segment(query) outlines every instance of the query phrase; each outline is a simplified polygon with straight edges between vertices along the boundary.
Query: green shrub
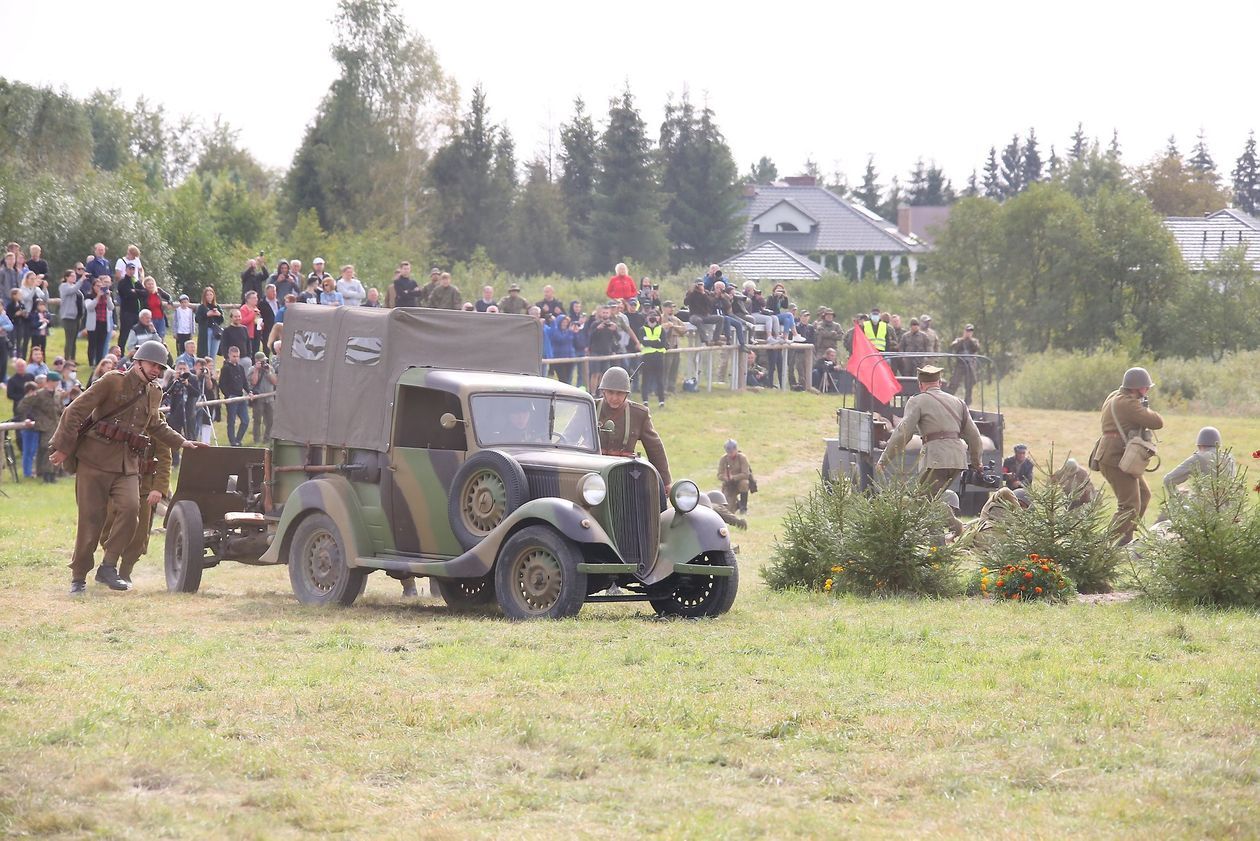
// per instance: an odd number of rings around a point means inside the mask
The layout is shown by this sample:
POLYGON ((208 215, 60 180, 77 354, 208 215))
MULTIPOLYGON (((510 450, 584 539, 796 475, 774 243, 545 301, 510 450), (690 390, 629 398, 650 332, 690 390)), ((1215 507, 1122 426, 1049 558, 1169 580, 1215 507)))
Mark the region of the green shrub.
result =
POLYGON ((877 492, 855 496, 844 531, 840 534, 836 561, 830 569, 831 591, 865 594, 908 593, 937 596, 957 595, 960 591, 957 571, 961 550, 944 543, 943 536, 948 533, 947 510, 938 497, 914 480, 893 480, 883 484, 877 492))
POLYGON ((1106 347, 1093 353, 1054 351, 1026 355, 1008 387, 1012 403, 1029 408, 1038 408, 1089 411, 1098 409, 1109 394, 1119 386, 1125 370, 1133 364, 1127 352, 1114 347, 1106 347))
POLYGON ((1110 517, 1101 494, 1085 505, 1071 509, 1075 497, 1050 477, 1055 469, 1053 449, 1045 464, 1038 467, 1038 478, 1028 490, 1033 504, 1027 509, 1015 506, 993 521, 991 529, 984 533, 984 541, 977 544, 976 554, 983 566, 999 569, 1007 565, 1025 563, 1031 555, 1055 559, 1081 593, 1109 592, 1123 554, 1116 546, 1110 527, 1110 517))
POLYGON ((1169 519, 1167 532, 1145 534, 1140 552, 1133 562, 1135 577, 1146 594, 1185 606, 1260 607, 1260 511, 1252 499, 1244 469, 1230 477, 1226 460, 1218 460, 1216 470, 1191 478, 1191 492, 1176 505, 1167 506, 1169 519))
POLYGON ((784 590, 793 588, 822 589, 839 553, 839 537, 845 526, 857 496, 848 482, 819 484, 802 500, 795 500, 784 517, 780 536, 775 542, 770 563, 761 570, 762 577, 773 590, 784 590))

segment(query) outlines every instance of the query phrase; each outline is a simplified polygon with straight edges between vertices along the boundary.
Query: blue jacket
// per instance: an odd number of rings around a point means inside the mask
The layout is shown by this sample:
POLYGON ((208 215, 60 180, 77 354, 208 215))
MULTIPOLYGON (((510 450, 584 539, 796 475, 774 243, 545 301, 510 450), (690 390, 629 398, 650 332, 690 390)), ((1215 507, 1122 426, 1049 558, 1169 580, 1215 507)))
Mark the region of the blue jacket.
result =
POLYGON ((546 358, 555 359, 573 358, 577 355, 574 342, 574 333, 568 329, 562 329, 554 325, 544 328, 545 352, 546 358))
POLYGON ((102 258, 92 257, 84 263, 86 277, 93 279, 99 276, 104 275, 110 277, 112 282, 114 278, 112 266, 108 259, 102 258))

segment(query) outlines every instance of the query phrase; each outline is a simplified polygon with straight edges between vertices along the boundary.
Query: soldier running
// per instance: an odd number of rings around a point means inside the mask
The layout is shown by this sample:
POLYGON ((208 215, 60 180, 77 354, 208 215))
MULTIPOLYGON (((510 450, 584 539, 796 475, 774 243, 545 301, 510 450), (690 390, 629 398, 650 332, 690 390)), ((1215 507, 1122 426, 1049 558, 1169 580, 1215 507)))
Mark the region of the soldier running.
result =
MULTIPOLYGON (((123 550, 118 568, 118 578, 128 589, 132 589, 132 572, 140 557, 147 553, 154 509, 164 499, 170 499, 170 477, 172 466, 172 451, 170 447, 153 442, 140 464, 150 467, 140 476, 139 489, 139 512, 137 524, 130 541, 123 550)), ((104 524, 100 543, 103 551, 110 537, 116 515, 115 508, 111 505, 104 524)))
POLYGON ((1121 388, 1111 393, 1101 408, 1101 436, 1096 465, 1112 489, 1117 503, 1117 510, 1112 521, 1112 528, 1119 537, 1119 545, 1125 545, 1132 541, 1134 530, 1146 511, 1152 495, 1144 477, 1125 472, 1119 466, 1130 437, 1146 437, 1149 431, 1163 428, 1163 417, 1149 408, 1148 394, 1154 383, 1146 369, 1137 367, 1126 370, 1121 388))
POLYGON ((94 567, 94 552, 103 532, 108 509, 113 504, 116 519, 106 539, 103 560, 95 580, 115 590, 129 589, 119 578, 116 564, 133 537, 139 519, 140 481, 143 454, 153 438, 166 447, 198 448, 206 445, 188 440, 168 426, 159 411, 163 391, 156 382, 167 366, 168 354, 163 343, 149 340, 136 349, 134 366, 128 372, 112 371, 100 378, 66 409, 53 436, 50 463, 76 469, 77 534, 72 562, 71 595, 84 593, 86 576, 94 567))
POLYGON ((982 452, 982 443, 980 434, 964 402, 959 398, 943 392, 940 387, 941 367, 925 366, 918 370, 919 392, 906 401, 902 420, 893 433, 878 463, 878 467, 884 468, 903 452, 911 437, 917 432, 922 436, 922 446, 919 461, 921 472, 920 481, 929 486, 933 493, 938 493, 956 480, 968 464, 975 470, 979 471, 982 452))

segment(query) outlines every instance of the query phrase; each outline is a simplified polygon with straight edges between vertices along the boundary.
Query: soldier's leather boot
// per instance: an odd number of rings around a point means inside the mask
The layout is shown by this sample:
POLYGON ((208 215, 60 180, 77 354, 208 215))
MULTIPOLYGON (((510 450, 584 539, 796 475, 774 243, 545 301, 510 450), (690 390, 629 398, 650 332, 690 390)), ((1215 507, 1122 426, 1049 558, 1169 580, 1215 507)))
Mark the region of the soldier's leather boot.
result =
POLYGON ((744 492, 739 494, 739 513, 746 514, 748 513, 747 507, 748 505, 748 493, 744 492))
POLYGON ((69 592, 70 596, 84 596, 86 593, 86 585, 84 580, 72 580, 69 592))
POLYGON ((116 567, 109 565, 101 565, 97 570, 95 577, 96 582, 106 585, 112 590, 119 591, 126 591, 129 586, 119 578, 116 567))

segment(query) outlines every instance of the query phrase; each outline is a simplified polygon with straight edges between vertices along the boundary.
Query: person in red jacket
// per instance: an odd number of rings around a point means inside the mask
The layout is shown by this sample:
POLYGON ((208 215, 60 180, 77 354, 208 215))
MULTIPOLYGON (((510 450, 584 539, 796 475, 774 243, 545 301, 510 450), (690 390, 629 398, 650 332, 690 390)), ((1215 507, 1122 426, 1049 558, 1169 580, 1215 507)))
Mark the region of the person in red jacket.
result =
POLYGON ((615 268, 615 275, 609 279, 606 289, 606 294, 609 299, 632 299, 638 295, 638 288, 636 283, 629 273, 625 263, 618 263, 615 268))

